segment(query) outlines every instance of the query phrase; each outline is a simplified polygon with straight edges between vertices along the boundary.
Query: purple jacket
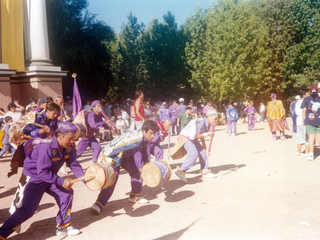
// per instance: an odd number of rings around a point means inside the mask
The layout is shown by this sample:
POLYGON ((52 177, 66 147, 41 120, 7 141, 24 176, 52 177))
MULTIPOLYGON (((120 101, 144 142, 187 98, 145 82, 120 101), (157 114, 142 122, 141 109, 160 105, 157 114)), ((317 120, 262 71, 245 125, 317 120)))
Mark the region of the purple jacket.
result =
POLYGON ((107 129, 109 128, 107 124, 103 121, 102 116, 102 115, 100 112, 98 115, 93 111, 91 111, 88 115, 86 119, 86 124, 88 131, 86 136, 85 137, 85 138, 89 138, 93 136, 96 130, 97 130, 102 127, 104 127, 107 129))
POLYGON ((170 110, 167 108, 161 107, 159 110, 159 115, 160 119, 162 119, 166 117, 170 117, 169 118, 171 117, 170 110))
POLYGON ((186 105, 178 105, 176 108, 176 112, 178 117, 179 117, 181 113, 185 112, 186 108, 186 105))
POLYGON ((171 113, 171 118, 178 118, 179 116, 178 114, 177 116, 176 110, 176 106, 172 105, 169 107, 170 115, 171 113), (174 111, 176 112, 173 112, 174 111))
POLYGON ((70 146, 68 149, 64 148, 63 150, 60 149, 57 138, 56 139, 55 135, 50 143, 41 143, 36 146, 29 157, 27 157, 24 161, 23 173, 31 177, 31 180, 36 181, 42 181, 48 183, 56 184, 62 186, 64 181, 64 179, 58 176, 57 173, 64 163, 66 162, 73 172, 77 178, 83 177, 84 172, 81 166, 76 159, 76 153, 74 147, 70 146))

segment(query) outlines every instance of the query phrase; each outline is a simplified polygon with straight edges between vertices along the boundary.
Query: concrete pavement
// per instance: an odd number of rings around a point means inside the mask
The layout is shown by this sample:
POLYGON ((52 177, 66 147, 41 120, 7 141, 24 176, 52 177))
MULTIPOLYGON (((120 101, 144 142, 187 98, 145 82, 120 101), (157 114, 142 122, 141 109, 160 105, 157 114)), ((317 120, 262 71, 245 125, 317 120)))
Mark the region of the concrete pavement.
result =
MULTIPOLYGON (((163 185, 153 188, 143 186, 142 194, 151 202, 146 205, 132 204, 128 202, 128 194, 130 190, 130 177, 123 169, 114 193, 109 202, 99 216, 92 214, 89 208, 95 202, 98 192, 89 190, 83 183, 76 183, 73 188, 75 192, 72 213, 72 225, 83 232, 77 236, 63 238, 78 240, 82 239, 125 240, 131 239, 142 240, 154 239, 158 240, 221 239, 291 239, 320 239, 320 211, 319 207, 320 185, 320 160, 310 162, 303 156, 296 156, 296 136, 290 132, 286 134, 288 139, 284 141, 279 140, 273 140, 267 123, 256 123, 256 131, 248 132, 246 123, 237 125, 238 134, 234 137, 228 137, 225 133, 225 126, 217 126, 210 158, 210 168, 212 172, 218 174, 218 178, 212 179, 202 179, 199 172, 199 163, 187 172, 188 185, 179 180, 174 173, 176 166, 181 165, 181 161, 169 160, 173 173, 171 179, 163 185)), ((49 239, 55 240, 63 237, 54 236, 56 223, 55 218, 58 208, 53 198, 45 194, 35 215, 24 223, 23 222, 20 235, 15 233, 8 239, 30 240, 49 239)), ((21 172, 9 178, 6 177, 10 163, 10 157, 0 159, 0 225, 9 217, 8 212, 21 172)), ((83 167, 87 168, 91 163, 92 150, 87 150, 79 160, 83 167)), ((161 145, 165 151, 165 160, 167 160, 167 140, 161 145)), ((175 135, 171 140, 171 147, 176 140, 175 135)), ((320 154, 317 146, 316 156, 320 154)))

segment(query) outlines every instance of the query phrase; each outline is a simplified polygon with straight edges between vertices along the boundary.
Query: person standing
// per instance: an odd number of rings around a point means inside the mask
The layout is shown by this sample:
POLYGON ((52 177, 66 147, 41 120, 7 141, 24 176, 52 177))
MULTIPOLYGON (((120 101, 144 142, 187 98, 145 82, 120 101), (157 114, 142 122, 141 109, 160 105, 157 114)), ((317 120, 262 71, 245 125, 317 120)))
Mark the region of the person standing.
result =
POLYGON ((134 107, 135 123, 136 129, 139 130, 141 129, 143 124, 145 120, 144 106, 142 102, 144 98, 144 95, 142 91, 137 89, 135 93, 136 99, 134 102, 134 107))
POLYGON ((183 129, 184 127, 188 125, 188 124, 191 120, 193 116, 191 114, 191 109, 189 105, 188 108, 187 106, 185 112, 181 113, 177 121, 177 125, 179 128, 179 134, 183 129))
POLYGON ((95 131, 99 129, 101 130, 106 129, 110 128, 109 127, 106 122, 103 121, 101 111, 102 111, 102 107, 99 100, 96 100, 91 103, 92 109, 87 116, 85 120, 85 122, 87 129, 87 133, 80 141, 78 145, 77 152, 77 158, 79 158, 84 152, 89 145, 93 152, 93 163, 96 163, 98 157, 101 150, 100 144, 98 142, 94 135, 95 131))
POLYGON ((263 102, 261 102, 260 105, 259 109, 260 117, 260 122, 264 122, 266 113, 266 108, 263 102))
POLYGON ((16 107, 15 103, 9 103, 8 106, 8 111, 5 115, 5 117, 7 116, 11 116, 13 120, 13 122, 18 121, 21 117, 22 119, 23 114, 19 111, 16 111, 16 107))
MULTIPOLYGON (((186 105, 184 105, 184 98, 180 98, 179 100, 179 104, 176 108, 176 113, 179 118, 180 114, 185 112, 186 110, 186 105)), ((177 122, 178 130, 178 134, 180 134, 181 129, 178 124, 177 122)))
POLYGON ((297 117, 296 112, 296 107, 295 109, 296 104, 298 101, 299 99, 300 101, 300 97, 298 94, 295 98, 290 104, 289 110, 291 118, 292 118, 293 124, 293 128, 292 132, 297 133, 297 129, 296 120, 297 117))
POLYGON ((189 101, 189 105, 191 108, 191 114, 196 117, 197 117, 197 108, 194 104, 193 100, 191 100, 189 101))
POLYGON ((300 93, 301 98, 302 96, 302 99, 299 99, 295 105, 295 112, 297 116, 296 118, 297 130, 297 150, 296 154, 297 156, 302 155, 301 148, 302 150, 302 145, 305 145, 305 153, 304 155, 308 157, 309 155, 309 144, 307 138, 306 127, 303 123, 302 115, 303 111, 301 108, 301 104, 302 104, 304 98, 308 97, 310 95, 308 91, 306 90, 301 90, 300 93))
POLYGON ((250 131, 254 131, 255 127, 255 113, 257 112, 254 106, 252 105, 254 105, 253 101, 250 101, 248 105, 244 110, 244 113, 247 114, 248 118, 248 130, 250 131))
POLYGON ((285 118, 285 110, 283 106, 282 101, 276 99, 277 95, 273 93, 270 97, 271 101, 268 102, 267 109, 268 121, 270 129, 271 132, 274 140, 277 140, 276 131, 280 131, 280 138, 281 140, 285 140, 284 132, 285 130, 284 120, 285 118))
POLYGON ((3 143, 2 150, 0 152, 0 159, 7 151, 11 150, 11 155, 13 156, 16 150, 14 147, 12 147, 9 141, 9 130, 11 126, 9 123, 13 122, 12 119, 12 117, 8 116, 4 118, 6 119, 5 120, 6 124, 4 127, 4 135, 2 139, 2 145, 3 143))
POLYGON ((227 108, 226 111, 227 124, 226 133, 227 136, 231 136, 229 135, 235 136, 236 132, 236 124, 239 117, 238 114, 237 110, 233 107, 232 103, 229 103, 227 108), (231 127, 231 134, 229 131, 231 127))
POLYGON ((159 110, 159 114, 160 120, 161 120, 165 118, 170 118, 171 116, 171 114, 169 108, 167 108, 167 104, 168 103, 164 102, 163 101, 162 106, 159 110))
POLYGON ((178 117, 179 117, 176 112, 177 102, 174 100, 172 103, 172 104, 169 109, 170 111, 172 122, 172 134, 174 135, 179 132, 177 124, 178 117))
POLYGON ((202 114, 204 115, 202 116, 206 116, 206 115, 209 110, 214 110, 214 106, 213 108, 212 103, 211 101, 208 101, 206 106, 204 106, 202 114))
POLYGON ((320 113, 320 98, 317 93, 318 89, 319 88, 315 85, 311 85, 309 90, 312 94, 309 96, 304 98, 301 104, 301 108, 303 109, 302 116, 302 125, 306 125, 306 131, 308 136, 309 148, 309 153, 308 160, 313 161, 314 159, 314 143, 316 138, 319 144, 320 142, 320 117, 319 119, 320 113))
POLYGON ((70 178, 65 179, 58 176, 57 172, 65 162, 72 170, 76 177, 80 178, 84 175, 84 171, 76 159, 75 149, 73 146, 75 135, 77 128, 73 123, 65 122, 60 124, 51 142, 47 143, 41 143, 34 147, 33 151, 28 154, 24 162, 23 173, 29 180, 23 192, 22 206, 16 210, 0 228, 0 239, 4 239, 14 232, 21 223, 32 217, 38 206, 42 197, 45 192, 54 197, 59 207, 59 210, 56 219, 57 224, 56 231, 56 235, 66 235, 70 236, 79 234, 81 232, 77 229, 74 229, 71 225, 71 210, 73 198, 73 192, 72 187, 73 183, 70 178))

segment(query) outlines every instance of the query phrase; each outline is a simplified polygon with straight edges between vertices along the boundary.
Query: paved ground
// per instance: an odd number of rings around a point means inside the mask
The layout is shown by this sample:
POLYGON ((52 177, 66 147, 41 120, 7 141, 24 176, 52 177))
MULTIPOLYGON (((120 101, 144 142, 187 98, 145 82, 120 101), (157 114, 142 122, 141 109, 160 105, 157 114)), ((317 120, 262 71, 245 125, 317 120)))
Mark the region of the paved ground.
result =
MULTIPOLYGON (((295 155, 296 149, 296 138, 294 134, 288 133, 286 141, 272 140, 267 123, 258 123, 254 132, 248 132, 246 123, 238 125, 238 136, 228 138, 225 134, 225 126, 217 126, 210 158, 210 169, 219 176, 215 179, 201 179, 199 172, 199 164, 195 165, 187 174, 188 184, 184 184, 174 173, 169 181, 162 186, 151 188, 143 185, 143 194, 151 202, 147 205, 134 205, 128 202, 128 194, 130 190, 130 180, 128 174, 122 170, 115 192, 106 207, 99 216, 92 214, 88 208, 94 203, 98 192, 88 190, 84 184, 80 183, 75 184, 73 188, 75 192, 72 214, 73 226, 81 229, 82 235, 65 238, 74 240, 87 239, 147 240, 222 239, 269 239, 320 239, 320 210, 319 206, 320 186, 320 160, 307 161, 305 157, 295 155)), ((22 231, 19 235, 13 234, 10 239, 28 240, 49 239, 55 240, 63 238, 55 236, 55 216, 58 209, 52 197, 45 195, 36 214, 22 225, 22 231)), ((7 178, 10 157, 0 159, 0 225, 9 217, 8 211, 20 174, 7 178)), ((86 169, 91 163, 91 150, 78 160, 86 169)), ((169 159, 172 169, 181 163, 169 159)), ((177 137, 171 137, 172 147, 177 137)), ((167 154, 167 142, 162 145, 167 154)), ((318 148, 315 156, 319 154, 318 148)))

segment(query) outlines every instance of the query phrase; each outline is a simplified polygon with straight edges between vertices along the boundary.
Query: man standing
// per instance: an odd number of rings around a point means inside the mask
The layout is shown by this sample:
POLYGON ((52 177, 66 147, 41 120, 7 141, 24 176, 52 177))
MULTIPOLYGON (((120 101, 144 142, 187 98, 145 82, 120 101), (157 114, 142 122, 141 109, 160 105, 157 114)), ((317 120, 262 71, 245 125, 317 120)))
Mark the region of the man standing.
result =
POLYGON ((81 140, 78 145, 77 152, 77 157, 79 158, 84 152, 89 145, 93 152, 93 163, 96 163, 98 157, 101 150, 100 144, 99 144, 94 135, 95 131, 101 129, 99 130, 103 130, 103 128, 107 129, 109 128, 107 124, 103 121, 101 111, 102 111, 102 107, 99 100, 94 100, 91 105, 92 107, 92 111, 90 111, 85 120, 85 122, 87 129, 87 134, 81 140))
POLYGON ((297 116, 295 108, 297 102, 301 99, 300 96, 301 95, 297 95, 296 97, 295 95, 295 98, 290 104, 289 110, 291 118, 292 118, 293 124, 293 128, 292 132, 297 133, 297 127, 296 120, 297 116))
POLYGON ((194 104, 193 100, 190 100, 189 103, 189 105, 191 109, 191 115, 195 116, 196 118, 197 116, 197 108, 194 104))
POLYGON ((24 162, 23 174, 25 177, 30 179, 23 192, 23 203, 0 228, 0 239, 4 239, 14 232, 17 227, 32 216, 36 210, 40 202, 42 197, 45 192, 54 197, 59 207, 59 211, 56 218, 57 225, 56 230, 56 235, 76 235, 80 233, 79 229, 74 229, 71 225, 71 211, 73 196, 73 190, 71 189, 73 182, 69 179, 63 179, 57 175, 58 170, 59 170, 65 161, 79 179, 84 175, 83 169, 77 161, 73 142, 77 128, 73 123, 61 123, 52 140, 50 143, 41 143, 34 147, 33 151, 29 153, 24 162))
POLYGON ((284 132, 285 128, 284 123, 285 114, 285 110, 283 106, 282 101, 276 99, 278 95, 274 94, 271 94, 270 99, 271 97, 271 101, 268 102, 267 109, 268 121, 270 129, 271 132, 274 140, 277 140, 276 131, 280 131, 280 136, 281 140, 285 140, 284 132))
POLYGON ((190 106, 186 107, 186 108, 185 112, 181 113, 177 121, 177 125, 179 128, 179 132, 181 132, 185 126, 189 125, 188 124, 191 120, 193 116, 191 114, 191 107, 190 106))
POLYGON ((160 120, 164 119, 165 118, 171 117, 171 114, 169 108, 167 108, 167 104, 168 103, 164 102, 163 101, 162 106, 159 110, 159 114, 160 120))
MULTIPOLYGON (((211 126, 217 122, 218 118, 218 113, 213 110, 209 110, 205 118, 197 123, 197 119, 192 120, 196 122, 190 122, 190 124, 195 124, 195 134, 191 134, 190 136, 196 136, 192 137, 183 136, 180 141, 184 141, 183 147, 187 156, 184 161, 182 165, 179 167, 175 173, 181 180, 187 183, 187 180, 185 176, 186 172, 193 166, 198 157, 200 162, 200 171, 203 178, 212 178, 217 177, 216 175, 211 173, 209 169, 208 158, 206 151, 207 147, 205 141, 205 136, 210 136, 214 133, 209 131, 211 126), (199 138, 202 142, 202 146, 198 141, 199 138)), ((174 160, 174 156, 177 151, 172 151, 170 154, 174 160)), ((177 145, 180 144, 178 139, 177 145)))
POLYGON ((228 136, 233 135, 231 136, 235 136, 236 130, 236 124, 239 117, 238 114, 237 110, 233 107, 232 103, 229 103, 227 108, 226 111, 227 126, 226 131, 226 135, 228 136), (230 128, 231 126, 231 133, 229 132, 230 128))
MULTIPOLYGON (((142 129, 142 139, 139 145, 133 148, 123 151, 121 161, 119 165, 115 166, 116 178, 114 184, 108 188, 102 189, 95 203, 92 205, 91 210, 96 214, 100 214, 101 209, 103 209, 112 195, 118 179, 119 177, 120 167, 126 170, 129 174, 131 178, 131 192, 129 198, 129 202, 134 203, 145 204, 150 202, 141 196, 142 180, 140 172, 144 164, 150 161, 150 154, 148 151, 148 144, 155 136, 155 134, 159 129, 157 125, 154 121, 148 120, 143 123, 142 129)), ((117 142, 121 140, 122 136, 119 136, 120 139, 115 139, 112 141, 117 142)))
POLYGON ((178 102, 174 101, 173 102, 169 109, 171 115, 172 123, 172 135, 175 135, 176 131, 177 133, 179 132, 177 124, 178 117, 179 117, 176 112, 177 103, 178 102))
MULTIPOLYGON (((184 98, 180 98, 179 101, 180 104, 176 107, 176 113, 179 118, 180 114, 185 112, 186 110, 186 105, 184 105, 184 98)), ((181 130, 180 129, 178 124, 177 122, 178 130, 178 134, 179 134, 181 130)))
POLYGON ((70 119, 71 122, 73 119, 73 105, 71 103, 71 99, 68 95, 66 98, 66 103, 64 107, 64 112, 65 110, 64 114, 70 119))
POLYGON ((320 142, 320 117, 319 119, 320 113, 320 98, 317 93, 318 89, 319 88, 315 85, 311 85, 309 90, 312 94, 309 96, 304 98, 302 102, 301 107, 303 109, 302 116, 302 125, 306 127, 306 131, 308 136, 309 148, 309 153, 308 160, 313 161, 314 159, 314 145, 315 137, 317 140, 319 144, 320 142))
POLYGON ((142 102, 143 98, 144 100, 144 95, 142 91, 137 89, 135 93, 136 99, 134 103, 134 109, 135 121, 136 129, 139 130, 141 129, 143 124, 145 120, 144 106, 142 102))

